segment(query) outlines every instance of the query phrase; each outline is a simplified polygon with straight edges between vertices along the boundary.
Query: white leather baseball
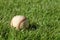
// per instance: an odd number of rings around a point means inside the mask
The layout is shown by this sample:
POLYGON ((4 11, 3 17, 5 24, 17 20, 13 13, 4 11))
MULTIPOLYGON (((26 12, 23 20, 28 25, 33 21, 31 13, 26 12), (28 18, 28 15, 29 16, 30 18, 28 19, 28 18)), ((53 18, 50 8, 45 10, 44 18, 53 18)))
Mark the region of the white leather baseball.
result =
POLYGON ((28 21, 25 16, 17 15, 18 16, 14 16, 11 21, 11 25, 10 23, 11 27, 15 27, 17 29, 23 29, 21 28, 26 27, 26 29, 29 25, 28 21))

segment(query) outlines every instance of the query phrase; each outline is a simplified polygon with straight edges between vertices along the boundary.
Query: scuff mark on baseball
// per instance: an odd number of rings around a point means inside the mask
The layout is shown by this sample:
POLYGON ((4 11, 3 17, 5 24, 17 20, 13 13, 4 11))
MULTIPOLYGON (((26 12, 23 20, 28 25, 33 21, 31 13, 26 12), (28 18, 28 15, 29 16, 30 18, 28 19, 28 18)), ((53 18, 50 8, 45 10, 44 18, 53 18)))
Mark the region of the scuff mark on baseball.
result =
POLYGON ((17 29, 28 28, 29 24, 29 23, 26 17, 25 16, 17 15, 16 17, 15 15, 12 19, 10 25, 12 26, 10 27, 15 27, 17 29))

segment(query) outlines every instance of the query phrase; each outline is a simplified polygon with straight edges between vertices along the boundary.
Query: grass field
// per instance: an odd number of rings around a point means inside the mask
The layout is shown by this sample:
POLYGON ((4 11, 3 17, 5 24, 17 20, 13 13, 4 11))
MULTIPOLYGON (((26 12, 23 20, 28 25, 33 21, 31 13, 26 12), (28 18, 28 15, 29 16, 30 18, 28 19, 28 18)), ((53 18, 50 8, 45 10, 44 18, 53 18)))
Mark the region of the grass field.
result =
POLYGON ((60 40, 60 0, 0 0, 0 40, 60 40), (10 22, 13 16, 15 16, 16 15, 23 15, 27 17, 30 23, 30 28, 28 29, 23 30, 25 29, 23 29, 19 31, 18 31, 14 29, 10 28, 10 22))

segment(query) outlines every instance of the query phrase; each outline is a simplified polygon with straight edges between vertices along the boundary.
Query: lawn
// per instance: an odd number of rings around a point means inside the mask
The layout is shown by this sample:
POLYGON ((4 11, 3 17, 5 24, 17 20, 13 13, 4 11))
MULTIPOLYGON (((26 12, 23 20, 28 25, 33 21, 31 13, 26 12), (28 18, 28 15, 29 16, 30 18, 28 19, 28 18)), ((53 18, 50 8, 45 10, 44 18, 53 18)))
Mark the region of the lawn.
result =
POLYGON ((0 40, 60 40, 60 0, 0 0, 0 40), (14 17, 16 15, 22 15, 26 16, 29 21, 29 25, 30 23, 29 27, 31 27, 27 29, 23 29, 18 31, 13 28, 10 27, 10 22, 13 16, 14 17))

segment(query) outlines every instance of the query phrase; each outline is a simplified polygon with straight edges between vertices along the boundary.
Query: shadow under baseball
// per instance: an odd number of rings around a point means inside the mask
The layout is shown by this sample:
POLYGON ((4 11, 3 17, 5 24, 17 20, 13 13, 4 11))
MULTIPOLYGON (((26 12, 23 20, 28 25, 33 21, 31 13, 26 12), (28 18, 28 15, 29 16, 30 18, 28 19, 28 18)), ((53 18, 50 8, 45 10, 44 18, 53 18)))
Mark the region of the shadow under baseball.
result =
POLYGON ((28 30, 36 30, 39 26, 39 25, 35 23, 30 23, 32 24, 29 24, 28 30))

